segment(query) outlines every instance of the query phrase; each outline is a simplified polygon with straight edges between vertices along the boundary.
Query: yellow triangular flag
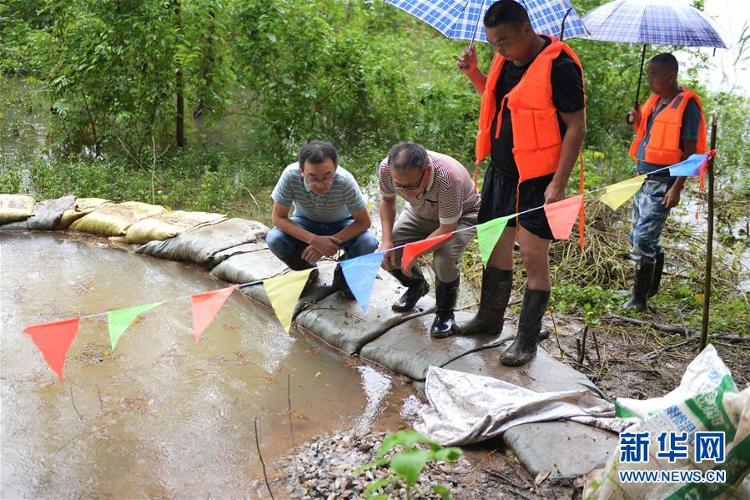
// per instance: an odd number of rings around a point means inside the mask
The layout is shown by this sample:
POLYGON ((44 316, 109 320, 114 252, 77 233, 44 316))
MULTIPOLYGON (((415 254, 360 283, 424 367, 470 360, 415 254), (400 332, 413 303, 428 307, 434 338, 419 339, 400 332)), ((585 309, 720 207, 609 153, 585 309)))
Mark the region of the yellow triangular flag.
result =
POLYGON ((308 280, 310 274, 313 268, 302 271, 293 271, 289 273, 276 276, 263 281, 266 292, 276 315, 285 331, 289 331, 292 321, 292 316, 298 300, 308 280))
POLYGON ((616 210, 636 193, 640 188, 647 176, 645 175, 642 175, 608 186, 604 190, 604 194, 598 198, 600 201, 608 205, 612 210, 616 210))

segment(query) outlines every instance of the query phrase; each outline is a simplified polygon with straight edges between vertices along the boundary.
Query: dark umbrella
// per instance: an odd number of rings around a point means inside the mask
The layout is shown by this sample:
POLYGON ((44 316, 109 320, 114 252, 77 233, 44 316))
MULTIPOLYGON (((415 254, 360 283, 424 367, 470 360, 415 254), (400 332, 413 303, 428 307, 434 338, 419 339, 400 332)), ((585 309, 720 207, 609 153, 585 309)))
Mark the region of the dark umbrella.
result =
MULTIPOLYGON (((470 40, 473 46, 474 41, 486 41, 482 20, 486 11, 495 0, 386 0, 386 2, 405 11, 432 26, 448 38, 470 40)), ((532 26, 536 32, 566 38, 586 36, 586 29, 571 4, 569 0, 516 0, 527 9, 532 26)))
POLYGON ((725 44, 711 20, 696 8, 670 0, 616 0, 600 6, 584 16, 583 21, 593 40, 643 44, 643 48, 635 102, 637 107, 639 101, 639 96, 646 48, 647 44, 726 48, 725 44))

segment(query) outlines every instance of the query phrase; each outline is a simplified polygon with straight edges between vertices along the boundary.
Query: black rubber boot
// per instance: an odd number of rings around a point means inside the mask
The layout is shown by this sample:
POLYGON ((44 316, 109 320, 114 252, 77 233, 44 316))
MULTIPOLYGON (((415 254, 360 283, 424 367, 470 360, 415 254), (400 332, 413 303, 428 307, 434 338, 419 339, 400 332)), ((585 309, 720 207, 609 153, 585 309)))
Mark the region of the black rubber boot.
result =
POLYGON ((302 260, 301 253, 294 253, 288 256, 280 259, 292 270, 297 271, 306 270, 317 266, 313 265, 303 259, 302 260))
POLYGON ((411 268, 412 273, 412 277, 408 277, 399 269, 395 269, 389 271, 401 284, 407 288, 403 295, 392 304, 392 310, 396 312, 407 312, 413 310, 420 298, 427 294, 429 290, 429 286, 420 269, 416 265, 411 268))
POLYGON ((330 293, 334 293, 337 291, 341 291, 342 296, 349 300, 354 300, 355 298, 349 287, 347 283, 342 269, 339 263, 334 270, 333 280, 330 288, 334 291, 330 293))
POLYGON ((442 338, 447 337, 457 332, 455 321, 454 312, 457 299, 460 281, 460 276, 452 282, 446 284, 436 279, 436 305, 435 318, 430 329, 430 335, 435 338, 442 338))
POLYGON ((518 324, 518 332, 513 343, 501 356, 501 364, 508 366, 520 366, 531 360, 536 354, 538 336, 541 330, 543 316, 547 307, 550 295, 550 290, 531 290, 526 288, 518 324))
POLYGON ((660 288, 661 281, 663 272, 664 260, 664 253, 662 252, 656 255, 652 280, 648 295, 649 298, 657 294, 660 288))
POLYGON ((301 253, 296 253, 281 259, 292 271, 300 271, 313 268, 310 274, 293 313, 293 318, 296 318, 298 314, 311 305, 321 300, 326 297, 328 288, 319 278, 319 271, 316 265, 310 263, 301 258, 301 253))
POLYGON ((654 274, 655 263, 647 263, 641 262, 636 265, 632 295, 629 301, 624 304, 624 308, 633 309, 639 312, 643 312, 648 310, 647 301, 648 300, 654 274))
POLYGON ((478 312, 468 323, 459 326, 460 335, 487 335, 496 336, 502 333, 504 316, 509 300, 512 288, 513 271, 509 270, 504 270, 488 267, 483 271, 481 295, 478 312))

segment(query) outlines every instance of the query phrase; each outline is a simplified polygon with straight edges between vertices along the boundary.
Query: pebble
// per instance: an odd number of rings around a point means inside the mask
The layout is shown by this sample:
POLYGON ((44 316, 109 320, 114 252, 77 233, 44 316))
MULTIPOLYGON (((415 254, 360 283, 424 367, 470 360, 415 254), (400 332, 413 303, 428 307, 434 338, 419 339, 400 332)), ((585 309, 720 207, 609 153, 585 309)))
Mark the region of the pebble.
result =
MULTIPOLYGON (((392 472, 386 467, 372 469, 356 474, 355 469, 370 462, 375 458, 372 450, 379 447, 386 433, 371 433, 360 429, 352 431, 316 438, 298 448, 296 455, 283 458, 279 465, 283 470, 289 498, 302 499, 347 499, 360 498, 368 485, 375 481, 391 476, 392 472), (299 472, 295 481, 295 460, 299 472)), ((465 458, 461 458, 455 463, 430 464, 423 470, 419 480, 410 493, 410 498, 440 498, 432 491, 436 485, 447 485, 450 489, 454 499, 493 498, 497 491, 497 484, 486 480, 484 474, 475 470, 465 458)), ((393 498, 406 498, 406 488, 403 482, 388 485, 382 492, 393 498)))

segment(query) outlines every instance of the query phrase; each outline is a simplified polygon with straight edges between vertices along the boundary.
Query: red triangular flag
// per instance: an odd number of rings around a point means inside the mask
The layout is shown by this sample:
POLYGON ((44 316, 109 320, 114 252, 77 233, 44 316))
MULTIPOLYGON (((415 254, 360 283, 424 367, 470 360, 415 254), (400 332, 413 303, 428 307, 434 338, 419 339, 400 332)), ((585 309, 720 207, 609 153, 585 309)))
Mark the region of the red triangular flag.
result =
POLYGON ((401 263, 401 270, 406 273, 408 269, 410 269, 415 259, 420 255, 428 251, 432 248, 438 245, 444 241, 452 237, 454 233, 452 232, 407 244, 404 248, 401 263))
POLYGON ((579 195, 557 202, 544 205, 544 210, 554 238, 560 240, 568 238, 572 231, 572 227, 578 217, 580 208, 583 200, 583 195, 579 195))
POLYGON ((706 153, 706 158, 701 164, 699 168, 699 189, 702 191, 704 187, 705 177, 708 170, 711 165, 711 161, 716 154, 716 150, 711 150, 706 153))
POLYGON ((239 285, 233 285, 225 288, 191 295, 193 330, 193 335, 197 343, 201 335, 212 321, 229 296, 239 285))
POLYGON ((80 318, 76 318, 64 320, 49 323, 32 325, 23 329, 23 331, 31 336, 32 340, 41 352, 50 367, 58 376, 60 381, 62 380, 65 361, 66 356, 77 334, 79 326, 80 318))

